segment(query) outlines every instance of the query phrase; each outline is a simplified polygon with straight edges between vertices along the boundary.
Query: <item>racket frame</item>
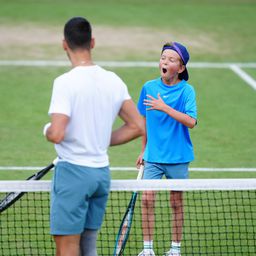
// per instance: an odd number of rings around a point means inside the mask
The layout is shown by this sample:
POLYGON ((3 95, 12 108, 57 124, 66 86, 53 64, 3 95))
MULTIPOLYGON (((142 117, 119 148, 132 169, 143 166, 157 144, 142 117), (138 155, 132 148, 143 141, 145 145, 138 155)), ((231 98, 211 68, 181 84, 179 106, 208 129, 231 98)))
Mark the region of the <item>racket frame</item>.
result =
MULTIPOLYGON (((9 192, 0 202, 0 213, 7 209, 23 196, 26 192, 9 192)), ((56 165, 57 161, 57 159, 55 159, 52 163, 45 167, 41 170, 32 175, 25 180, 39 180, 44 176, 56 165)))
MULTIPOLYGON (((137 198, 137 191, 134 191, 132 194, 129 204, 123 218, 119 228, 118 234, 117 234, 115 242, 115 246, 113 256, 119 256, 123 255, 126 243, 128 239, 132 224, 133 217, 134 211, 135 206, 137 198)), ((144 165, 141 165, 138 173, 137 180, 141 180, 143 176, 144 169, 144 165)))

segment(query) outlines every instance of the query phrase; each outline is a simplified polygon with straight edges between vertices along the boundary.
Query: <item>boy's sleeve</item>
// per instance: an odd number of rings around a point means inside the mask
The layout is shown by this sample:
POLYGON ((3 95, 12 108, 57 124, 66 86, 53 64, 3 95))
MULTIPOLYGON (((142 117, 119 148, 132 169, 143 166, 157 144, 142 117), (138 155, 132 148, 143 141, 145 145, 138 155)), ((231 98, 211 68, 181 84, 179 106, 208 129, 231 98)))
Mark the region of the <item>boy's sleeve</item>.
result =
POLYGON ((196 99, 196 95, 194 89, 192 89, 188 95, 185 107, 185 113, 195 119, 197 119, 197 112, 196 99))
POLYGON ((146 116, 146 107, 143 103, 145 98, 146 98, 146 91, 144 85, 143 87, 140 94, 139 100, 137 106, 137 107, 139 111, 142 116, 146 116))

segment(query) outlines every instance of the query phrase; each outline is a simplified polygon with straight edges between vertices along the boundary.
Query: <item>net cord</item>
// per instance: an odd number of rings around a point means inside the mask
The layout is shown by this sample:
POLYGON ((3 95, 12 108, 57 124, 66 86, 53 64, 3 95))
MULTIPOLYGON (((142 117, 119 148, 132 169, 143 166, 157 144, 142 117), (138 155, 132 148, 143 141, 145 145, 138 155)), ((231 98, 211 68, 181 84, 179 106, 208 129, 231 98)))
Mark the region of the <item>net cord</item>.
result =
MULTIPOLYGON (((165 180, 167 179, 159 180, 137 180, 133 179, 129 180, 111 180, 111 191, 162 191, 166 190, 181 191, 194 191, 221 190, 225 191, 240 190, 256 190, 256 179, 250 178, 248 179, 199 179, 177 180, 165 180)), ((0 181, 0 192, 28 192, 47 191, 51 191, 51 181, 47 180, 31 181, 33 180, 24 181, 16 180, 14 181, 0 181)))

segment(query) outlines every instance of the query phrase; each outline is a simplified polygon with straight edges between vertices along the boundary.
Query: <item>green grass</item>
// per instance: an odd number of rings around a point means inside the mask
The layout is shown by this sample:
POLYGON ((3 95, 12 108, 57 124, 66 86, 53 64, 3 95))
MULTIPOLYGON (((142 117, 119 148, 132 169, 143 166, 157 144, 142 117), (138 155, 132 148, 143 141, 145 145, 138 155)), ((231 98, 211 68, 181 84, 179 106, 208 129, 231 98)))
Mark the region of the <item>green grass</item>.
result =
MULTIPOLYGON (((178 40, 184 40, 191 44, 191 61, 246 62, 252 62, 256 60, 252 53, 256 51, 255 16, 256 5, 255 1, 243 0, 204 1, 200 0, 186 1, 171 1, 164 0, 158 1, 148 0, 134 1, 101 0, 89 1, 49 1, 21 0, 5 1, 1 0, 0 17, 1 26, 7 34, 10 26, 24 27, 24 32, 27 25, 42 28, 58 27, 61 35, 64 23, 70 16, 81 15, 88 17, 95 26, 111 26, 119 28, 134 28, 138 27, 152 29, 152 40, 156 31, 160 31, 178 40), (208 44, 208 38, 214 45, 208 44)), ((190 83, 196 88, 198 107, 198 125, 191 133, 195 148, 196 159, 191 166, 206 167, 256 167, 256 160, 254 153, 256 145, 254 128, 256 124, 256 119, 254 111, 256 104, 256 93, 243 81, 231 71, 226 69, 190 69, 190 83)), ((1 134, 0 141, 0 165, 46 165, 55 155, 53 146, 46 142, 42 134, 42 127, 49 120, 47 114, 50 98, 53 78, 70 68, 62 68, 48 67, 44 68, 18 67, 1 67, 0 72, 0 130, 1 134)), ((159 73, 157 68, 111 68, 118 73, 128 85, 130 92, 136 103, 142 85, 148 80, 157 77, 159 73)), ((125 145, 111 148, 109 153, 112 166, 133 166, 140 150, 140 140, 125 145)), ((146 44, 144 48, 135 58, 137 53, 131 49, 122 49, 122 53, 111 55, 112 60, 125 57, 123 60, 137 59, 158 61, 158 55, 153 50, 151 55, 146 44)), ((19 55, 21 59, 28 57, 33 59, 33 53, 28 46, 17 43, 9 52, 8 58, 13 59, 17 58, 15 49, 20 49, 19 55)), ((49 59, 59 49, 61 58, 66 58, 59 46, 47 46, 43 45, 36 50, 43 51, 49 59)), ((256 73, 255 69, 246 68, 246 72, 256 79, 256 73)), ((8 41, 0 45, 1 52, 8 48, 8 41)), ((97 46, 95 50, 96 59, 100 61, 101 55, 97 55, 97 46)), ((105 38, 116 36, 112 34, 105 38)), ((117 121, 116 125, 121 123, 117 121)))
MULTIPOLYGON (((81 15, 87 17, 95 27, 110 27, 123 30, 140 28, 142 32, 141 39, 145 31, 151 36, 139 52, 132 48, 137 43, 132 36, 122 39, 131 47, 95 48, 95 60, 145 60, 158 61, 159 53, 154 47, 161 49, 154 41, 158 31, 172 40, 184 42, 189 46, 191 61, 240 62, 255 62, 256 42, 255 25, 256 0, 186 0, 182 1, 154 0, 96 0, 92 1, 86 0, 14 0, 10 1, 0 0, 0 27, 4 40, 0 41, 0 59, 36 59, 39 51, 43 59, 66 59, 59 45, 39 44, 34 45, 9 42, 10 33, 15 33, 11 28, 19 27, 19 38, 29 27, 59 31, 61 42, 63 25, 69 17, 81 15), (104 51, 110 51, 109 55, 105 55, 104 51)), ((190 68, 190 83, 196 88, 198 108, 198 126, 190 132, 195 148, 196 159, 190 167, 256 167, 255 149, 256 145, 255 135, 256 119, 256 92, 230 70, 226 69, 194 69, 190 68)), ((42 134, 42 128, 49 119, 47 115, 54 78, 69 69, 52 67, 1 67, 0 72, 0 166, 46 166, 55 156, 54 146, 46 141, 42 134)), ((227 206, 235 201, 222 196, 217 192, 204 193, 190 193, 186 194, 186 209, 183 249, 183 255, 192 255, 191 248, 195 254, 206 253, 229 255, 242 254, 255 255, 255 240, 247 236, 255 231, 255 209, 251 208, 251 215, 237 213, 236 209, 243 210, 240 206, 227 206), (250 252, 241 251, 240 241, 250 247, 250 252)), ((2 244, 13 248, 12 252, 0 251, 1 255, 47 255, 47 252, 20 248, 22 242, 16 242, 15 239, 25 240, 25 245, 29 237, 35 240, 31 243, 39 244, 39 248, 50 241, 48 213, 45 219, 40 207, 32 206, 33 210, 27 211, 25 206, 20 211, 24 212, 7 218, 12 220, 12 226, 6 229, 5 213, 1 214, 0 228, 2 244), (24 234, 24 230, 35 232, 29 227, 25 227, 28 223, 27 216, 32 224, 35 217, 46 220, 46 228, 39 231, 48 235, 41 244, 38 236, 24 234)), ((127 84, 130 92, 136 103, 143 83, 160 75, 157 68, 110 68, 120 75, 127 84)), ((140 151, 140 139, 124 145, 115 147, 109 149, 111 166, 133 166, 140 151)), ((107 214, 106 218, 116 217, 114 222, 103 226, 102 231, 108 233, 101 239, 105 245, 111 243, 110 248, 104 249, 104 255, 111 255, 118 226, 128 203, 130 197, 130 193, 122 197, 115 209, 121 212, 107 214)), ((168 198, 164 198, 161 210, 166 217, 157 212, 157 218, 164 217, 157 224, 155 244, 163 250, 157 249, 159 255, 168 249, 170 237, 169 211, 168 198)), ((140 202, 138 201, 131 235, 127 251, 136 256, 142 245, 140 202), (137 235, 133 231, 135 227, 139 227, 137 235)), ((190 172, 190 178, 256 178, 256 172, 190 172)), ((34 171, 0 171, 0 180, 24 180, 34 171)), ((134 179, 137 172, 120 172, 116 171, 112 173, 112 179, 134 179)), ((237 204, 248 210, 248 199, 246 194, 236 194, 237 204)), ((256 69, 246 67, 246 72, 256 80, 256 69)), ((106 42, 118 35, 114 34, 105 35, 106 42)), ((48 207, 49 203, 46 198, 43 203, 48 207)), ((50 173, 43 179, 51 179, 50 173)), ((118 119, 114 127, 121 123, 118 119)), ((52 255, 53 251, 48 251, 48 255, 52 255)), ((35 31, 34 38, 39 35, 35 31)), ((38 200, 30 200, 32 204, 38 200)))
POLYGON ((226 26, 235 27, 234 25, 240 22, 233 17, 233 13, 237 14, 241 21, 247 23, 246 19, 254 18, 253 11, 255 7, 255 1, 251 0, 235 0, 237 1, 229 0, 206 1, 202 0, 186 0, 181 2, 177 0, 172 1, 164 0, 155 1, 151 0, 142 0, 138 1, 134 0, 108 0, 107 2, 102 0, 96 0, 92 2, 87 0, 77 0, 73 2, 69 0, 57 0, 53 1, 49 0, 40 1, 32 0, 15 0, 8 2, 1 0, 1 21, 16 24, 19 22, 29 21, 36 22, 40 24, 44 24, 61 23, 73 15, 84 15, 90 18, 94 23, 99 24, 103 23, 117 26, 134 25, 151 26, 159 27, 164 26, 168 27, 171 24, 165 21, 169 19, 170 22, 174 22, 174 25, 179 24, 178 21, 182 21, 181 26, 185 27, 188 21, 192 26, 195 25, 206 28, 207 24, 202 22, 206 20, 208 24, 211 24, 212 28, 216 28, 216 19, 226 26), (232 21, 228 24, 225 24, 226 21, 232 21))
MULTIPOLYGON (((159 1, 149 0, 131 0, 127 1, 111 0, 106 1, 100 0, 91 1, 87 0, 66 1, 58 0, 53 1, 47 0, 42 1, 30 0, 17 0, 7 1, 1 0, 0 19, 1 26, 23 26, 25 30, 28 24, 41 27, 57 26, 62 34, 62 28, 67 19, 73 16, 85 16, 96 26, 100 25, 118 27, 130 28, 140 27, 153 29, 152 37, 155 31, 163 31, 171 36, 169 40, 187 41, 192 50, 191 54, 194 60, 215 61, 256 61, 252 53, 256 51, 255 28, 256 18, 255 14, 256 8, 256 4, 254 0, 223 0, 207 1, 199 0, 173 1, 163 0, 159 1)), ((130 51, 126 58, 136 58, 130 51)), ((130 45, 134 44, 131 37, 126 40, 131 40, 130 45)), ((8 27, 6 27, 6 33, 8 33, 8 27)), ((139 57, 144 58, 142 53, 139 57)), ((116 35, 109 35, 110 38, 116 35)), ((28 47, 25 51, 29 51, 28 47)))
MULTIPOLYGON (((254 111, 256 107, 256 93, 230 70, 215 69, 204 69, 202 74, 201 69, 190 69, 191 79, 190 83, 194 85, 197 93, 198 114, 199 118, 197 128, 190 130, 195 148, 196 160, 192 163, 192 167, 256 167, 256 160, 254 154, 256 145, 254 128, 256 124, 256 119, 254 111)), ((0 71, 0 100, 2 104, 0 126, 1 138, 0 136, 1 154, 0 165, 21 165, 42 166, 47 164, 55 155, 53 145, 47 142, 42 134, 42 127, 49 119, 47 114, 50 98, 53 78, 68 68, 38 68, 2 67, 0 71)), ((119 74, 127 84, 132 97, 137 101, 141 87, 145 81, 158 76, 158 70, 151 68, 120 68, 111 69, 119 74)), ((140 151, 140 139, 124 145, 110 148, 109 153, 112 166, 133 166, 140 151)))

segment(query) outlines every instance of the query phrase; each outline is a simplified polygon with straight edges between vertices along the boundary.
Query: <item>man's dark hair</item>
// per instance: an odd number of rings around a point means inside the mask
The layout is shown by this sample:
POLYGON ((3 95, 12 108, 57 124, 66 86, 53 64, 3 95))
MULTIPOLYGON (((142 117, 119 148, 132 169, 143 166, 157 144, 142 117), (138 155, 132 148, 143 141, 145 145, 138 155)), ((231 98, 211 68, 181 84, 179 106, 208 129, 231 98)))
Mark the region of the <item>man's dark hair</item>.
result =
POLYGON ((85 18, 81 17, 73 17, 65 24, 64 31, 64 37, 69 46, 72 50, 79 49, 90 49, 91 37, 91 26, 90 24, 85 18))

